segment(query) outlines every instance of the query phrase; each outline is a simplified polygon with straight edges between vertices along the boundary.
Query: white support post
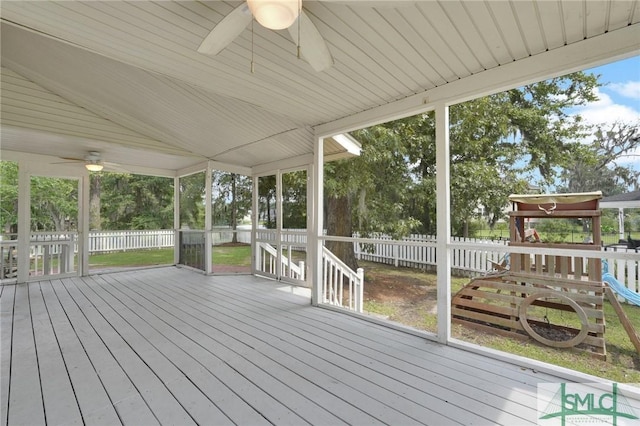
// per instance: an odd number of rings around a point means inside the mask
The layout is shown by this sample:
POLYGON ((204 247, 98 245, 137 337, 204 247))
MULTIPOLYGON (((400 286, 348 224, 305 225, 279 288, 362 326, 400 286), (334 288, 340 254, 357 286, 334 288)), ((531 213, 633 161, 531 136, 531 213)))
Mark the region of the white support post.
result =
POLYGON ((321 238, 323 233, 323 168, 324 164, 323 159, 323 150, 324 140, 316 137, 314 149, 314 160, 312 184, 313 190, 313 205, 312 226, 312 232, 308 234, 309 239, 309 243, 308 247, 312 266, 311 268, 312 286, 312 304, 316 306, 322 301, 322 285, 323 281, 322 254, 322 242, 321 238))
POLYGON ((31 178, 26 161, 20 161, 18 173, 18 234, 17 257, 17 283, 25 283, 29 278, 30 261, 30 188, 31 178))
POLYGON ((356 309, 358 313, 363 313, 363 303, 364 297, 363 293, 364 287, 364 268, 357 268, 356 274, 358 278, 357 301, 356 309))
POLYGON ((212 249, 213 242, 212 237, 212 162, 207 160, 207 164, 205 180, 205 270, 206 274, 210 274, 213 272, 212 249))
POLYGON ((174 263, 175 265, 179 264, 180 258, 180 236, 179 232, 180 226, 180 177, 176 176, 174 179, 174 263))
POLYGON ((624 208, 619 208, 618 211, 619 232, 619 239, 621 240, 625 238, 624 219, 624 208))
POLYGON ((252 257, 251 258, 251 266, 252 274, 257 274, 260 266, 258 248, 257 241, 256 243, 259 215, 259 191, 258 193, 259 185, 259 178, 253 175, 252 180, 252 209, 251 248, 252 257))
POLYGON ((313 239, 315 207, 314 188, 314 174, 315 168, 313 164, 307 166, 307 184, 306 188, 307 208, 307 216, 306 229, 307 233, 306 238, 307 245, 306 256, 306 261, 305 263, 309 269, 308 273, 305 273, 304 281, 311 288, 314 276, 314 271, 318 268, 316 264, 316 260, 313 254, 315 252, 313 242, 312 244, 313 239))
POLYGON ((436 119, 436 158, 437 216, 437 327, 437 340, 445 345, 449 342, 451 335, 451 252, 449 245, 451 234, 450 203, 450 153, 449 130, 449 107, 445 104, 438 104, 435 111, 436 119))
POLYGON ((277 170, 276 173, 276 250, 277 248, 276 257, 276 267, 275 272, 279 281, 284 275, 282 265, 282 254, 283 250, 282 237, 282 220, 283 216, 282 211, 283 200, 282 189, 282 174, 281 170, 277 170))
MULTIPOLYGON (((90 177, 89 172, 85 170, 78 184, 78 190, 79 196, 78 205, 79 209, 78 238, 77 244, 78 244, 79 275, 86 276, 89 274, 89 245, 90 223, 90 177)), ((73 247, 71 247, 71 251, 73 251, 73 247)))

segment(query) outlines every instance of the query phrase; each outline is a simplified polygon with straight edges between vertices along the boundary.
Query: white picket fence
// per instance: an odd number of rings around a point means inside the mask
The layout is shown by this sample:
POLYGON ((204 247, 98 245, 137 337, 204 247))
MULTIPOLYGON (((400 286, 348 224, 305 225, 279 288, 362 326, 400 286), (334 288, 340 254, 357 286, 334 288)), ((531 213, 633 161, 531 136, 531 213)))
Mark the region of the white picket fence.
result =
MULTIPOLYGON (((436 236, 413 234, 398 241, 389 236, 381 235, 366 239, 374 243, 366 243, 353 242, 357 259, 399 266, 433 270, 436 266, 436 236)), ((170 248, 174 246, 174 230, 127 230, 125 231, 91 231, 89 237, 89 253, 98 253, 145 249, 170 248)), ((73 271, 75 266, 72 253, 77 253, 77 233, 44 233, 32 233, 31 239, 30 256, 44 275, 51 265, 59 265, 67 272, 73 271), (53 257, 58 257, 58 261, 52 261, 53 257)), ((452 242, 484 244, 487 248, 452 248, 452 267, 456 273, 472 276, 490 272, 493 264, 502 262, 507 252, 507 241, 503 240, 492 241, 454 237, 452 242)), ((612 247, 601 253, 602 258, 608 260, 611 273, 622 283, 633 291, 640 292, 640 251, 635 251, 620 247, 612 247), (638 253, 638 259, 615 259, 607 254, 613 252, 638 253)), ((288 229, 281 232, 281 244, 287 246, 291 250, 305 251, 307 243, 306 229, 288 229)), ((8 235, 4 235, 4 241, 0 241, 2 260, 0 264, 4 276, 11 276, 15 270, 15 264, 11 253, 15 252, 15 241, 8 235)), ((213 229, 212 234, 212 242, 216 244, 232 241, 234 231, 230 229, 213 229)), ((272 230, 260 229, 258 233, 258 241, 268 242, 275 246, 277 234, 272 230)), ((237 242, 251 243, 251 233, 249 229, 237 229, 237 242)), ((269 262, 269 255, 265 254, 264 261, 269 262)), ((292 272, 298 280, 300 275, 292 272)), ((271 267, 265 264, 266 270, 271 267)))
POLYGON ((91 231, 89 234, 89 253, 103 253, 134 250, 149 249, 154 249, 174 247, 174 240, 175 234, 174 230, 123 230, 119 231, 91 231))
MULTIPOLYGON (((424 269, 429 269, 437 267, 436 252, 436 236, 413 234, 398 240, 394 239, 390 236, 379 235, 369 239, 380 241, 375 243, 354 243, 354 248, 357 259, 379 263, 391 264, 397 266, 424 269), (402 242, 408 243, 404 246, 402 242)), ((484 273, 491 269, 492 262, 500 263, 506 254, 507 242, 501 240, 491 241, 487 240, 452 237, 453 242, 475 243, 488 245, 487 249, 452 249, 452 268, 468 275, 473 275, 479 273, 484 273)))

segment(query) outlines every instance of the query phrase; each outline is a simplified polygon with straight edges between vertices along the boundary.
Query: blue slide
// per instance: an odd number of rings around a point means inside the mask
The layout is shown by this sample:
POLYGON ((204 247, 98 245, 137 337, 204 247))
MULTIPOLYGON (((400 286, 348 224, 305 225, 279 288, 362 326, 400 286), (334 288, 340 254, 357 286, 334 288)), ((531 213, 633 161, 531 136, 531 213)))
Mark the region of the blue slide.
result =
POLYGON ((608 272, 608 262, 604 260, 602 262, 602 272, 603 270, 602 280, 607 283, 612 290, 618 295, 624 298, 629 302, 638 306, 640 306, 640 294, 637 293, 629 289, 619 282, 612 274, 608 272))

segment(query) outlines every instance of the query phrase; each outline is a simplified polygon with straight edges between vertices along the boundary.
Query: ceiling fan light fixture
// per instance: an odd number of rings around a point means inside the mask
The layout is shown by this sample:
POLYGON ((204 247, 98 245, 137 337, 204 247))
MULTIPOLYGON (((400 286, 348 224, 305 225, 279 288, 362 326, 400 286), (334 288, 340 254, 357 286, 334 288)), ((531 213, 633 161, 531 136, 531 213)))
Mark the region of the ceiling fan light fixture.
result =
POLYGON ((104 166, 100 162, 96 161, 94 162, 89 162, 85 164, 85 166, 88 171, 97 172, 102 171, 104 166))
POLYGON ((274 30, 280 30, 290 27, 295 21, 299 14, 299 0, 246 0, 251 12, 259 23, 265 27, 274 30))

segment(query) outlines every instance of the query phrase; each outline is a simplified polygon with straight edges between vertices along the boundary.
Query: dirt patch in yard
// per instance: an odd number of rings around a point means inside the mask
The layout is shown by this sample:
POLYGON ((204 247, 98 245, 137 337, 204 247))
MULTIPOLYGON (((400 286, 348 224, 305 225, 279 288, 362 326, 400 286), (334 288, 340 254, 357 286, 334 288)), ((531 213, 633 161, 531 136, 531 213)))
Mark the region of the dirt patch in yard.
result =
POLYGON ((390 268, 373 263, 362 263, 365 270, 365 282, 364 291, 365 309, 386 317, 390 320, 425 330, 434 331, 437 300, 435 275, 418 270, 409 268, 390 268))

